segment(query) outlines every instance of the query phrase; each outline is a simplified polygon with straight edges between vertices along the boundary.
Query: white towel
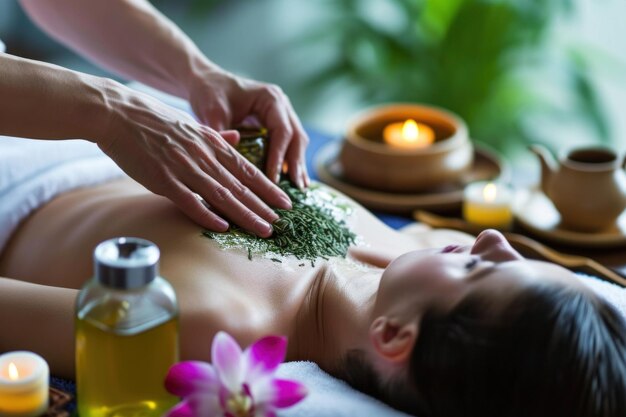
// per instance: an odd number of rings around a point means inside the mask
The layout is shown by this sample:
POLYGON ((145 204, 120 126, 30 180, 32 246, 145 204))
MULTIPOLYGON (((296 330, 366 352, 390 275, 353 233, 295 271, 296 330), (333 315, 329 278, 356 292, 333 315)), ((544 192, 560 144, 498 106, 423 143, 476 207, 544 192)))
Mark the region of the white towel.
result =
POLYGON ((114 162, 101 152, 95 144, 81 140, 55 141, 33 140, 0 136, 0 253, 21 221, 38 208, 56 196, 79 187, 90 186, 124 175, 114 162))
POLYGON ((616 307, 626 321, 626 289, 615 284, 584 274, 579 274, 578 275, 582 281, 590 287, 597 293, 604 298, 610 303, 616 307))
POLYGON ((289 362, 281 365, 278 371, 278 376, 282 378, 297 380, 305 384, 309 393, 303 401, 290 408, 282 410, 278 415, 288 417, 352 417, 356 416, 389 417, 407 417, 408 415, 398 411, 375 399, 355 390, 344 382, 331 376, 319 368, 314 362, 289 362))

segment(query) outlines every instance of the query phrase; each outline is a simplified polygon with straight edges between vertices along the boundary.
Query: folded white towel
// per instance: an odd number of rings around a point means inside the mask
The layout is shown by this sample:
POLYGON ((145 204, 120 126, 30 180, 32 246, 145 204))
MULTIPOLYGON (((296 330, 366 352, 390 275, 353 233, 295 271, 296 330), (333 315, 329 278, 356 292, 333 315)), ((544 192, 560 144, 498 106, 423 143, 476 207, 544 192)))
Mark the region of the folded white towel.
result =
POLYGON ((331 376, 319 368, 314 362, 290 362, 281 365, 278 371, 278 376, 282 378, 297 380, 305 384, 309 391, 308 396, 300 403, 279 413, 280 416, 297 417, 352 417, 356 416, 389 417, 405 417, 409 415, 391 408, 385 404, 352 388, 344 382, 331 376))
POLYGON ((587 275, 578 273, 578 275, 582 281, 590 287, 597 293, 617 308, 626 321, 626 289, 615 284, 587 275))
POLYGON ((21 221, 35 210, 61 193, 81 187, 95 185, 124 174, 111 159, 104 155, 96 145, 90 142, 77 140, 65 141, 55 141, 33 140, 0 136, 0 253, 21 221))

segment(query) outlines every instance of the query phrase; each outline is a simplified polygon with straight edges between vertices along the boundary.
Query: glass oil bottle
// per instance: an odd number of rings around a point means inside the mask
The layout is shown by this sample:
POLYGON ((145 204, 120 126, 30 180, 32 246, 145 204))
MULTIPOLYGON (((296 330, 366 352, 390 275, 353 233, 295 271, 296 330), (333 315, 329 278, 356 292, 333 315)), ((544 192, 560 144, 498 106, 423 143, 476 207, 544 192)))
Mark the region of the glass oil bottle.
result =
POLYGON ((166 280, 158 275, 159 249, 151 242, 136 238, 116 238, 99 243, 94 252, 95 274, 81 290, 77 299, 75 324, 77 401, 79 416, 84 417, 159 417, 176 403, 177 399, 166 392, 163 383, 170 366, 178 361, 178 308, 174 290, 166 280))

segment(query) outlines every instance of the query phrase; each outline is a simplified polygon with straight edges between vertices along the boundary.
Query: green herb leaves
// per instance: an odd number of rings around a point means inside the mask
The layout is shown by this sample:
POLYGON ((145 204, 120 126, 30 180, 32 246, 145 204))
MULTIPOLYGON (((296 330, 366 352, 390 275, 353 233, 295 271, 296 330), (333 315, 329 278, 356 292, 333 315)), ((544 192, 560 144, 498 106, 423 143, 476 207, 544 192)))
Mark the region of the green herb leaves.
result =
MULTIPOLYGON (((225 233, 217 233, 205 230, 202 235, 217 241, 220 246, 227 248, 246 248, 248 259, 252 260, 253 254, 266 254, 271 253, 283 256, 293 256, 298 259, 311 261, 312 266, 314 261, 320 258, 325 259, 335 256, 345 257, 350 245, 355 243, 356 235, 350 231, 342 218, 349 212, 351 208, 337 202, 337 198, 331 195, 320 187, 313 186, 304 192, 294 187, 287 181, 281 181, 279 185, 288 195, 292 201, 293 208, 289 210, 276 209, 276 213, 281 217, 273 223, 274 233, 270 238, 264 239, 251 234, 234 225, 225 233)), ((276 263, 281 261, 275 258, 269 258, 276 263)))

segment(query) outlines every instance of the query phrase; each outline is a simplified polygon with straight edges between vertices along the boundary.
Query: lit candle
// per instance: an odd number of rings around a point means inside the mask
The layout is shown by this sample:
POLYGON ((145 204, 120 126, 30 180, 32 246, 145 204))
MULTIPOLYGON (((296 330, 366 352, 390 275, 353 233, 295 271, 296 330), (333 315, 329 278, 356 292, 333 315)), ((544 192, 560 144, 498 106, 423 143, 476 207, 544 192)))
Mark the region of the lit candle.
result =
POLYGON ((491 182, 476 182, 468 185, 464 191, 463 213, 464 219, 470 223, 487 228, 508 229, 513 221, 512 206, 512 199, 513 195, 511 189, 503 184, 498 184, 491 182))
POLYGON ((434 142, 435 138, 435 134, 432 128, 422 123, 418 123, 411 119, 404 122, 392 123, 386 126, 383 132, 383 140, 389 145, 395 147, 409 149, 416 149, 428 146, 434 142))
POLYGON ((0 416, 21 417, 33 417, 42 415, 48 408, 48 397, 49 367, 44 359, 34 353, 23 351, 17 351, 0 355, 0 416))

